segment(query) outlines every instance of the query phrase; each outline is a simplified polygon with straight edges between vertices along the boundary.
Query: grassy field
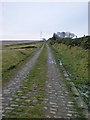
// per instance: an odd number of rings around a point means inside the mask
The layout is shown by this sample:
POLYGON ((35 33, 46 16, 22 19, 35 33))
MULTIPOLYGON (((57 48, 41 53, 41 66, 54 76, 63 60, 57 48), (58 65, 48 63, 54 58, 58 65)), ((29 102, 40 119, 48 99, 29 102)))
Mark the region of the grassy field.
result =
MULTIPOLYGON (((88 73, 88 49, 86 50, 80 47, 71 47, 64 44, 59 44, 55 43, 57 44, 52 45, 52 49, 53 49, 55 55, 57 55, 57 59, 59 59, 62 61, 63 65, 67 71, 69 73, 70 77, 75 84, 75 86, 79 89, 81 94, 87 103, 88 103, 89 96, 88 98, 89 92, 89 88, 88 73)), ((60 62, 58 60, 56 61, 60 62)))
POLYGON ((47 54, 46 46, 45 46, 35 65, 33 69, 30 72, 30 73, 25 80, 24 85, 23 83, 23 87, 20 88, 21 93, 17 93, 17 95, 14 99, 15 105, 17 105, 11 112, 7 113, 5 118, 44 118, 44 107, 43 109, 44 105, 43 100, 44 100, 45 84, 46 71, 47 65, 46 66, 47 60, 46 54, 47 54), (17 100, 18 99, 20 100, 17 100))
POLYGON ((33 43, 25 44, 20 44, 14 45, 2 46, 2 77, 3 81, 9 78, 13 72, 17 69, 18 66, 26 60, 26 58, 30 57, 32 55, 41 47, 42 43, 43 42, 36 42, 38 43, 34 42, 36 43, 31 44, 33 43), (30 46, 34 46, 37 48, 22 48, 25 47, 29 47, 30 46))

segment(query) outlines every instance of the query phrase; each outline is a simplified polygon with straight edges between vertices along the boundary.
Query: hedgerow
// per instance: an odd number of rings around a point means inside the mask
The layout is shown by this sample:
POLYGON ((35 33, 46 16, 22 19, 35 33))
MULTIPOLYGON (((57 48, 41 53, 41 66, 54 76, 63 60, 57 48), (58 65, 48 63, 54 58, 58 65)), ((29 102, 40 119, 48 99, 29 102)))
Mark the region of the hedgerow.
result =
POLYGON ((69 38, 57 38, 53 37, 49 39, 49 43, 52 45, 56 43, 60 44, 61 43, 65 44, 72 47, 73 46, 80 46, 85 49, 90 49, 90 36, 84 36, 86 37, 76 38, 75 39, 69 38))

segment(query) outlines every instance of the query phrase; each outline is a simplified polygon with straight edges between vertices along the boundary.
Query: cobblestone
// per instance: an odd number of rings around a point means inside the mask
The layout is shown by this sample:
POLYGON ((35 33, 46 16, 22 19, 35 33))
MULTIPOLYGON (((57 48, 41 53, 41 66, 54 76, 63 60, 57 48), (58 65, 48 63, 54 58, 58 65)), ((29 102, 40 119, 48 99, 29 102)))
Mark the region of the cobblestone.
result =
MULTIPOLYGON (((46 88, 45 94, 46 96, 46 100, 48 100, 48 102, 45 101, 46 105, 47 106, 43 107, 48 109, 45 111, 46 118, 73 118, 71 117, 75 118, 77 115, 78 117, 78 115, 75 108, 74 107, 73 103, 72 98, 69 93, 69 90, 68 92, 65 82, 64 84, 64 79, 61 74, 57 66, 54 58, 49 47, 48 46, 47 44, 48 53, 47 58, 48 69, 47 72, 46 88)), ((65 76, 67 76, 66 72, 65 74, 64 72, 65 76)))
MULTIPOLYGON (((16 72, 14 76, 12 76, 10 80, 8 80, 10 81, 3 84, 2 94, 0 94, 0 99, 2 100, 3 116, 5 116, 5 113, 10 112, 10 110, 11 110, 16 107, 18 107, 17 102, 18 101, 22 99, 25 99, 27 103, 28 101, 29 103, 29 101, 26 95, 24 96, 21 90, 18 89, 21 87, 23 87, 21 88, 26 90, 27 88, 27 86, 22 86, 24 82, 25 79, 30 71, 33 67, 37 60, 37 59, 39 56, 43 48, 43 45, 38 52, 37 50, 37 52, 31 59, 30 57, 30 61, 29 59, 26 64, 22 66, 22 68, 16 72), (14 98, 16 102, 13 101, 13 97, 14 98), (16 94, 17 92, 17 96, 16 94), (2 95, 3 93, 3 97, 2 95), (18 98, 19 97, 21 98, 18 98)), ((36 101, 37 100, 33 101, 36 102, 36 101)), ((28 94, 30 94, 29 92, 28 94)))

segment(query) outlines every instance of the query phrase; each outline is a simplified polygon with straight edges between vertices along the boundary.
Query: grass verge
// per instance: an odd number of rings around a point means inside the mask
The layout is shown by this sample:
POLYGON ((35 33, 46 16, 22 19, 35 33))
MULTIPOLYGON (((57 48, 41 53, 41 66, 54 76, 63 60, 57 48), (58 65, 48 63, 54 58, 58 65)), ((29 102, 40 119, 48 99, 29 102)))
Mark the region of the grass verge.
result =
MULTIPOLYGON (((44 98, 45 86, 45 80, 46 72, 47 64, 46 66, 47 62, 46 53, 47 53, 46 46, 45 46, 35 65, 33 69, 30 72, 25 80, 25 83, 24 81, 23 85, 17 93, 13 100, 12 99, 12 104, 16 104, 15 105, 11 111, 4 114, 7 115, 3 118, 44 118, 44 111, 43 106, 44 108, 44 101, 43 103, 44 98)), ((11 103, 9 107, 10 109, 11 107, 11 103)))

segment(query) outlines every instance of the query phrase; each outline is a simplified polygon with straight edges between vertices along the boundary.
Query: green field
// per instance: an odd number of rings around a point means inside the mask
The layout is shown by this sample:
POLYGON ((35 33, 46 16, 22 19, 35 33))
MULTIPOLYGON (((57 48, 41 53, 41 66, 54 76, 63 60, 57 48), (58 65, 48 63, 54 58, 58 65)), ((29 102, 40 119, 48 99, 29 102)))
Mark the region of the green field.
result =
POLYGON ((10 45, 6 46, 2 46, 2 77, 3 81, 9 78, 13 72, 17 69, 18 65, 20 68, 20 64, 24 63, 27 58, 31 56, 41 47, 42 43, 43 42, 36 42, 34 43, 24 44, 10 45), (37 48, 24 48, 22 47, 27 47, 28 46, 34 46, 37 48))
POLYGON ((60 44, 56 43, 53 46, 52 44, 52 48, 54 52, 54 56, 55 55, 58 62, 59 65, 59 63, 58 59, 60 59, 62 61, 63 65, 67 72, 71 75, 70 77, 75 84, 75 86, 79 89, 81 94, 87 103, 88 103, 89 86, 88 75, 88 49, 84 49, 80 47, 71 47, 64 44, 60 44))

